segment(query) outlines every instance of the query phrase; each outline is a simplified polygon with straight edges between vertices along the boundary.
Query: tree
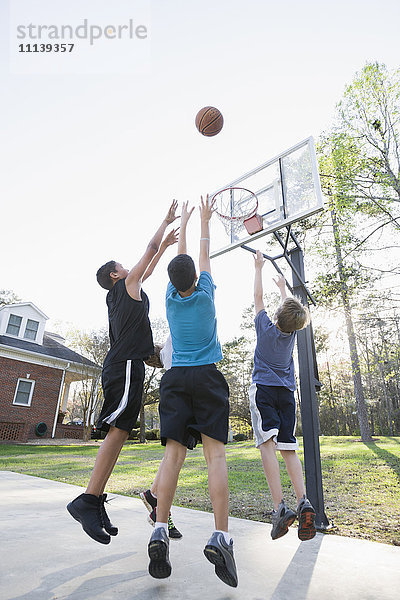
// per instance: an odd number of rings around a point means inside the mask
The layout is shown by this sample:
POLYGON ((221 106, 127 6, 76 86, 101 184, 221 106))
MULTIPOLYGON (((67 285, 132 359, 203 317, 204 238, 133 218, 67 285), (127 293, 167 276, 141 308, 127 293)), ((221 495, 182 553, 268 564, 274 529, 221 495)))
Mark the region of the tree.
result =
POLYGON ((249 341, 246 337, 242 336, 222 345, 224 359, 217 365, 227 381, 230 391, 230 418, 236 419, 241 422, 250 427, 252 425, 250 412, 248 391, 251 384, 251 377, 253 366, 253 357, 254 349, 250 346, 249 341))
POLYGON ((2 289, 4 290, 0 290, 0 306, 3 305, 7 305, 16 303, 21 302, 21 300, 12 290, 8 290, 2 289))
MULTIPOLYGON (((74 391, 73 400, 79 404, 80 410, 84 425, 84 434, 83 438, 86 442, 90 438, 91 428, 91 424, 99 410, 103 400, 103 395, 100 383, 101 375, 100 369, 96 376, 93 376, 93 369, 83 364, 82 367, 82 373, 83 379, 77 383, 74 391)), ((71 347, 100 367, 103 363, 109 348, 109 339, 107 330, 104 328, 97 331, 92 331, 88 332, 75 329, 68 332, 68 337, 71 347)))
MULTIPOLYGON (((140 443, 144 443, 146 441, 145 424, 145 406, 152 405, 159 403, 159 388, 161 377, 166 370, 147 366, 146 364, 145 369, 145 376, 143 390, 143 397, 141 405, 139 418, 140 420, 140 426, 139 439, 140 443)), ((154 343, 163 345, 169 334, 169 330, 168 323, 163 318, 158 318, 151 322, 154 343)))
POLYGON ((399 71, 390 74, 384 65, 367 64, 346 89, 343 99, 339 104, 337 122, 331 134, 320 139, 319 150, 322 185, 328 199, 328 206, 320 222, 320 229, 329 226, 334 252, 330 252, 330 246, 326 243, 322 253, 328 266, 328 272, 322 273, 317 280, 320 289, 319 296, 328 303, 336 302, 339 297, 345 315, 355 394, 361 437, 365 442, 371 439, 367 409, 364 395, 353 315, 357 294, 372 286, 375 280, 371 273, 358 259, 368 241, 387 225, 398 230, 397 203, 400 199, 400 154, 400 139, 399 116, 400 84, 399 71))

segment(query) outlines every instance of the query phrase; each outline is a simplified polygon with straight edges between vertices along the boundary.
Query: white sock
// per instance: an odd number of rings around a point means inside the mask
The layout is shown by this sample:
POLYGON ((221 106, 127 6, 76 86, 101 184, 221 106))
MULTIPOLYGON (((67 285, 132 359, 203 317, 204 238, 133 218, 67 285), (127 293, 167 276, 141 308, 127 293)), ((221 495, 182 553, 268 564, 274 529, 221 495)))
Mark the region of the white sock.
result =
POLYGON ((150 490, 150 492, 153 498, 157 499, 157 495, 155 493, 150 490))
POLYGON ((155 529, 161 527, 163 527, 166 533, 168 534, 168 524, 166 523, 158 522, 158 520, 155 524, 155 529))
POLYGON ((233 542, 231 535, 227 532, 220 530, 216 530, 214 531, 219 532, 223 534, 224 536, 225 542, 229 545, 232 540, 233 542))

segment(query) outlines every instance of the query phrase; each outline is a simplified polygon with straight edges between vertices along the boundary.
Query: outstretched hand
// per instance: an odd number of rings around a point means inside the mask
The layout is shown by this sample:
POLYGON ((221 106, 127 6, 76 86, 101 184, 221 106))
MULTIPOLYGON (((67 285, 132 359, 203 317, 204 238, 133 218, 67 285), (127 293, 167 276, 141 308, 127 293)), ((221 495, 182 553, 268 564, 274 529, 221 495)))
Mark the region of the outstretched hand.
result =
POLYGON ((162 245, 166 248, 178 242, 179 230, 179 228, 177 228, 172 230, 167 234, 162 242, 162 245))
POLYGON ((262 269, 265 263, 265 259, 263 255, 260 250, 257 250, 255 255, 253 255, 254 257, 254 264, 256 269, 262 269))
POLYGON ((177 200, 173 200, 171 205, 165 218, 165 221, 168 225, 174 222, 174 221, 179 217, 175 214, 178 206, 178 204, 177 200))
POLYGON ((188 201, 185 202, 184 201, 182 207, 181 224, 182 226, 186 225, 188 221, 194 210, 193 206, 189 211, 188 208, 188 201))
POLYGON ((203 201, 203 196, 201 196, 201 200, 200 211, 201 220, 207 222, 211 219, 212 215, 215 210, 215 205, 216 201, 215 197, 212 201, 209 200, 209 196, 207 193, 205 201, 204 199, 203 201))
POLYGON ((277 278, 273 278, 274 283, 275 283, 280 290, 281 292, 285 290, 286 282, 285 278, 283 275, 279 275, 277 278))

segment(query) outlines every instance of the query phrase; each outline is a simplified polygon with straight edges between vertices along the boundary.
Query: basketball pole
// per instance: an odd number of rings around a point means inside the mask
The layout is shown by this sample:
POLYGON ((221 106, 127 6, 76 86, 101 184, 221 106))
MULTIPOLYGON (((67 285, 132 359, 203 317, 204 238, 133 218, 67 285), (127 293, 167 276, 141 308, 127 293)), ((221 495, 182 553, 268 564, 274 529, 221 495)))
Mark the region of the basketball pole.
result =
MULTIPOLYGON (((316 512, 316 528, 320 531, 325 531, 332 527, 325 513, 322 480, 322 475, 319 440, 319 418, 316 394, 316 385, 320 385, 315 375, 314 356, 313 350, 314 344, 311 326, 297 332, 297 344, 301 401, 301 409, 306 485, 307 495, 316 512)), ((305 279, 303 252, 296 239, 296 247, 289 251, 295 269, 292 273, 294 295, 298 296, 304 304, 307 304, 307 296, 305 292, 303 283, 305 279)))

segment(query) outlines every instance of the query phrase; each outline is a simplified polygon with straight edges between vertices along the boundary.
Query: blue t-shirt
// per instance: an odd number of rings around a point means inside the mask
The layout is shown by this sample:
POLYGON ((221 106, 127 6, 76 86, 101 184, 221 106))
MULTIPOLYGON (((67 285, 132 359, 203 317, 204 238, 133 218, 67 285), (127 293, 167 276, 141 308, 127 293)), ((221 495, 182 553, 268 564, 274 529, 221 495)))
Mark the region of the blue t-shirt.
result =
POLYGON ((196 366, 214 363, 220 361, 223 357, 220 344, 217 335, 217 326, 214 301, 214 293, 215 287, 211 275, 203 270, 200 274, 195 291, 189 297, 181 297, 175 287, 169 282, 166 295, 166 310, 172 341, 173 350, 172 359, 172 367, 179 366, 196 366))
POLYGON ((292 391, 296 389, 294 369, 293 353, 296 337, 296 332, 290 333, 285 333, 279 330, 274 323, 272 323, 265 311, 261 310, 255 317, 255 325, 257 337, 257 342, 254 357, 254 368, 252 378, 253 383, 269 386, 282 386, 292 391))

